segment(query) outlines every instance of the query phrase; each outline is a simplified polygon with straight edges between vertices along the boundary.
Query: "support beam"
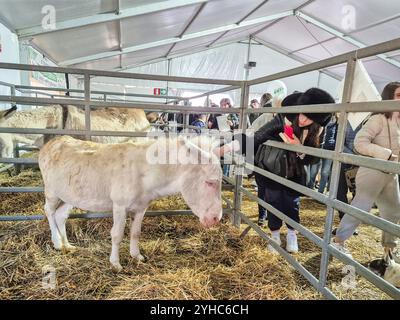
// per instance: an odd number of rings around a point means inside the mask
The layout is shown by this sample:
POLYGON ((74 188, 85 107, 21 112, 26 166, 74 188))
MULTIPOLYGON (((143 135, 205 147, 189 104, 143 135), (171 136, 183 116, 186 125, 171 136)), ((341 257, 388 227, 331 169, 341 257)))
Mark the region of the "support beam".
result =
POLYGON ((206 2, 209 0, 168 0, 125 9, 119 11, 108 13, 102 13, 90 16, 59 22, 56 25, 56 29, 52 30, 44 30, 41 25, 17 30, 18 38, 31 38, 38 35, 70 29, 101 23, 108 22, 141 15, 149 14, 157 12, 176 8, 206 2))
POLYGON ((259 9, 266 4, 269 0, 265 0, 247 14, 241 19, 236 23, 239 24, 245 20, 253 14, 259 9))
POLYGON ((348 33, 347 35, 352 35, 350 34, 361 32, 386 23, 396 20, 400 18, 400 14, 396 14, 392 16, 378 21, 374 22, 359 29, 354 30, 348 33))
MULTIPOLYGON (((179 35, 178 37, 181 38, 186 32, 193 23, 198 16, 202 11, 207 3, 207 2, 203 3, 202 3, 194 15, 189 21, 183 30, 179 35)), ((177 43, 173 43, 171 47, 169 49, 165 56, 167 57, 172 51, 176 44, 177 43)))
POLYGON ((5 18, 1 16, 0 17, 0 23, 6 27, 9 31, 15 34, 17 34, 17 32, 9 21, 5 18))
MULTIPOLYGON (((363 27, 359 29, 354 30, 343 35, 347 37, 352 35, 352 34, 364 31, 380 25, 400 18, 400 14, 398 14, 393 16, 368 25, 363 27)), ((293 54, 299 51, 305 50, 315 46, 318 45, 323 44, 332 40, 336 39, 336 36, 334 36, 319 42, 309 45, 289 52, 289 54, 293 54)), ((393 56, 387 55, 388 57, 392 57, 393 56)))
POLYGON ((125 48, 118 50, 110 51, 78 58, 64 61, 60 62, 59 65, 64 66, 77 64, 82 63, 89 61, 112 57, 117 55, 130 53, 142 50, 156 47, 171 44, 202 37, 214 34, 223 32, 242 28, 247 27, 265 22, 272 21, 284 17, 288 16, 293 15, 293 11, 288 11, 280 13, 246 21, 239 24, 233 24, 210 29, 185 35, 181 37, 175 37, 158 41, 143 44, 125 48))
MULTIPOLYGON (((117 35, 119 47, 119 50, 122 50, 122 39, 123 39, 122 35, 122 31, 121 20, 118 20, 117 29, 117 35)), ((116 0, 117 2, 117 7, 116 14, 120 15, 121 13, 121 5, 120 1, 122 0, 116 0)), ((119 66, 122 67, 122 55, 120 55, 119 58, 119 66)))
MULTIPOLYGON (((351 37, 332 27, 324 23, 323 22, 312 17, 299 11, 295 11, 295 15, 312 24, 322 29, 351 44, 359 48, 363 48, 367 47, 367 45, 351 37)), ((400 62, 396 60, 389 58, 387 55, 383 54, 378 54, 377 57, 378 57, 386 62, 391 64, 399 68, 400 68, 400 62)))
MULTIPOLYGON (((253 37, 269 28, 277 23, 278 23, 284 19, 285 18, 281 18, 274 21, 266 26, 265 26, 251 34, 253 37)), ((317 0, 309 0, 307 1, 298 7, 293 10, 293 16, 295 12, 307 6, 316 1, 317 0)))
MULTIPOLYGON (((289 57, 289 58, 301 63, 305 65, 310 63, 310 61, 308 61, 300 57, 294 55, 290 55, 290 53, 282 48, 263 40, 257 37, 254 37, 256 38, 252 38, 255 40, 266 47, 272 50, 282 54, 289 57)), ((320 72, 339 81, 343 80, 342 79, 341 77, 332 72, 325 70, 321 70, 320 72)))
POLYGON ((229 45, 238 42, 238 40, 233 40, 210 47, 211 48, 207 47, 206 48, 202 47, 200 49, 196 50, 192 50, 186 51, 182 53, 178 53, 170 55, 164 55, 160 57, 147 60, 143 62, 131 65, 125 66, 121 68, 116 68, 112 70, 115 71, 123 71, 147 65, 164 61, 171 59, 174 59, 202 52, 207 51, 211 49, 217 48, 229 45))
POLYGON ((217 42, 226 35, 229 31, 225 31, 210 43, 207 46, 207 48, 210 48, 217 42))
POLYGON ((295 11, 301 10, 302 9, 316 1, 317 0, 309 0, 307 1, 295 9, 295 11))
MULTIPOLYGON (((264 1, 258 5, 237 22, 235 23, 238 25, 244 21, 250 16, 255 13, 258 9, 265 5, 269 0, 266 0, 264 1)), ((212 46, 226 35, 231 30, 227 30, 229 31, 226 31, 211 42, 207 47, 211 47, 212 46)))
POLYGON ((313 47, 319 45, 321 45, 332 40, 336 39, 336 36, 334 36, 327 39, 320 41, 316 42, 318 43, 313 43, 309 45, 305 46, 295 50, 288 52, 289 55, 292 55, 300 51, 302 51, 313 47))
MULTIPOLYGON (((30 46, 54 64, 55 67, 57 64, 56 60, 47 52, 41 48, 37 46, 34 42, 28 41, 22 41, 26 47, 30 46)), ((24 63, 26 62, 22 62, 20 63, 24 63)), ((20 43, 21 45, 21 42, 20 43)), ((28 48, 27 49, 28 51, 28 48)))
MULTIPOLYGON (((348 60, 349 56, 356 52, 358 59, 362 59, 396 50, 400 49, 400 38, 392 40, 367 47, 368 48, 359 49, 346 53, 312 63, 298 67, 293 69, 280 72, 275 74, 262 77, 249 81, 249 85, 254 85, 280 79, 297 75, 308 72, 327 68, 344 63, 348 60)), ((287 107, 283 109, 287 109, 287 107)))
MULTIPOLYGON (((28 44, 24 41, 20 41, 19 44, 19 63, 24 64, 30 64, 29 57, 29 51, 28 53, 29 48, 29 44, 28 44)), ((30 83, 29 72, 20 72, 21 84, 24 85, 30 85, 30 83)))

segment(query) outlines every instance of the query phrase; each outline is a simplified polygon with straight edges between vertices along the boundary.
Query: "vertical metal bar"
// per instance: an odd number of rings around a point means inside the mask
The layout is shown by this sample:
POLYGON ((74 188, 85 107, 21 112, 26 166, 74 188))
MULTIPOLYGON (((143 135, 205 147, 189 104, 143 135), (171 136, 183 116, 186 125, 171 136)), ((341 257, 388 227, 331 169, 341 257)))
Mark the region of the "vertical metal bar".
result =
POLYGON ((184 126, 183 132, 189 132, 189 130, 188 126, 190 125, 189 120, 189 113, 185 112, 184 117, 184 122, 185 128, 184 126))
MULTIPOLYGON (((90 91, 91 93, 90 86, 90 74, 85 72, 84 77, 84 85, 85 105, 85 128, 86 132, 87 132, 91 130, 90 113, 90 91)), ((91 137, 89 133, 85 133, 87 134, 85 136, 86 140, 91 140, 91 137)))
MULTIPOLYGON (((170 75, 171 59, 168 59, 167 62, 167 75, 170 76, 170 75)), ((166 95, 169 96, 169 83, 167 80, 166 87, 166 95)), ((168 103, 168 100, 167 97, 165 102, 168 103)))
POLYGON ((103 94, 103 100, 106 101, 107 101, 107 95, 105 94, 103 94))
MULTIPOLYGON (((242 202, 242 194, 240 190, 242 186, 244 170, 244 164, 240 164, 235 166, 235 175, 236 175, 235 179, 234 202, 233 219, 233 223, 235 227, 239 228, 241 223, 241 216, 240 214, 242 202)), ((247 125, 246 116, 247 118, 246 109, 248 106, 248 93, 249 87, 246 81, 241 89, 240 111, 239 120, 239 133, 245 133, 247 125)))
MULTIPOLYGON (((252 36, 250 34, 249 38, 247 56, 247 62, 245 68, 245 81, 248 81, 250 73, 250 68, 249 64, 250 60, 251 52, 252 36)), ((245 120, 243 121, 246 121, 248 127, 250 125, 250 121, 248 115, 245 114, 245 120)), ((250 87, 249 89, 248 87, 248 91, 247 93, 249 94, 250 87)), ((246 103, 248 107, 248 103, 246 101, 246 103)))
MULTIPOLYGON (((14 146, 14 158, 19 158, 20 156, 19 147, 17 142, 14 146)), ((21 164, 14 164, 15 170, 17 175, 19 175, 21 172, 21 164)))
POLYGON ((66 88, 67 90, 65 94, 66 96, 70 96, 69 88, 70 89, 69 75, 70 74, 66 73, 65 74, 66 88))
MULTIPOLYGON (((241 88, 240 110, 239 121, 239 132, 244 133, 247 127, 247 115, 245 111, 248 106, 249 92, 250 87, 248 86, 247 82, 249 75, 249 65, 251 49, 251 42, 252 38, 250 35, 248 45, 246 69, 245 74, 245 81, 241 88)), ((239 187, 242 187, 244 170, 244 165, 235 165, 235 179, 234 202, 233 219, 233 223, 235 227, 239 228, 241 223, 241 218, 240 214, 242 202, 242 194, 239 187)))
POLYGON ((250 68, 249 65, 251 50, 251 46, 252 36, 249 36, 249 41, 247 55, 247 62, 245 68, 245 81, 247 81, 249 77, 250 68))
POLYGON ((320 87, 321 81, 322 72, 319 70, 318 72, 317 85, 318 89, 320 87))
MULTIPOLYGON (((16 90, 14 85, 10 87, 10 92, 12 97, 13 95, 13 98, 16 94, 16 90)), ((11 105, 12 107, 16 106, 16 105, 13 101, 11 105)))
MULTIPOLYGON (((26 40, 19 40, 19 52, 20 64, 31 64, 30 53, 29 51, 30 41, 26 40)), ((30 76, 31 72, 22 70, 21 69, 20 74, 21 81, 20 84, 23 85, 31 85, 30 76)))
MULTIPOLYGON (((334 209, 328 205, 325 224, 324 235, 324 240, 323 244, 319 278, 321 291, 326 286, 327 280, 329 261, 328 247, 330 243, 334 216, 334 209)), ((351 97, 355 70, 357 59, 357 52, 353 57, 348 60, 347 65, 342 102, 347 103, 351 103, 351 97)), ((345 139, 347 123, 347 111, 341 111, 339 117, 337 138, 335 148, 335 154, 337 155, 343 151, 345 139)), ((329 190, 329 199, 336 199, 337 195, 339 180, 340 178, 341 162, 334 159, 329 190)))

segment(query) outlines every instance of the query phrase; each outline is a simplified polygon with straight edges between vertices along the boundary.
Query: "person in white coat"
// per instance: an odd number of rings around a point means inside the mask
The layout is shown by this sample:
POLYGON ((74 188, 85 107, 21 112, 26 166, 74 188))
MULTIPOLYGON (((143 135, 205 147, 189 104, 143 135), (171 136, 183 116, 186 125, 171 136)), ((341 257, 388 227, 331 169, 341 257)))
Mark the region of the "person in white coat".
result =
MULTIPOLYGON (((378 208, 380 216, 385 219, 394 223, 399 223, 400 219, 400 196, 398 175, 364 167, 360 167, 357 173, 356 180, 356 195, 350 205, 365 211, 369 213, 375 202, 378 208)), ((372 115, 357 134, 354 143, 354 147, 357 152, 362 155, 389 161, 399 162, 400 144, 400 112, 386 112, 372 115)), ((333 245, 342 252, 350 256, 350 254, 344 246, 344 242, 351 236, 361 221, 348 214, 345 214, 336 232, 336 236, 333 240, 333 245)), ((383 100, 400 100, 400 82, 395 82, 387 85, 383 91, 382 96, 383 100)), ((387 232, 383 232, 382 239, 382 244, 385 254, 394 250, 397 244, 395 236, 387 232)))

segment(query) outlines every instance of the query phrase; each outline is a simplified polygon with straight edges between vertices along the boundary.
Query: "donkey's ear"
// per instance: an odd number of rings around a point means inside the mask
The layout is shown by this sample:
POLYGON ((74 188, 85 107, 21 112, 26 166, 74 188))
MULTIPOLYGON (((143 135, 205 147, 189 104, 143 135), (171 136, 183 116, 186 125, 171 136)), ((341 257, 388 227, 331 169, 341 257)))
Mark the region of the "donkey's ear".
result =
POLYGON ((3 119, 8 119, 10 117, 16 112, 17 108, 18 107, 14 106, 11 108, 6 110, 0 111, 0 120, 3 119))
POLYGON ((373 271, 376 274, 380 276, 384 276, 385 273, 388 265, 387 264, 384 259, 380 258, 382 259, 376 259, 372 261, 368 264, 369 269, 373 271))
POLYGON ((203 150, 197 145, 190 140, 183 136, 179 138, 180 139, 188 149, 192 151, 196 154, 200 154, 204 157, 208 159, 212 158, 212 155, 207 151, 203 150))
POLYGON ((383 259, 384 259, 386 265, 389 266, 395 262, 393 258, 393 255, 391 250, 390 250, 386 252, 383 259))

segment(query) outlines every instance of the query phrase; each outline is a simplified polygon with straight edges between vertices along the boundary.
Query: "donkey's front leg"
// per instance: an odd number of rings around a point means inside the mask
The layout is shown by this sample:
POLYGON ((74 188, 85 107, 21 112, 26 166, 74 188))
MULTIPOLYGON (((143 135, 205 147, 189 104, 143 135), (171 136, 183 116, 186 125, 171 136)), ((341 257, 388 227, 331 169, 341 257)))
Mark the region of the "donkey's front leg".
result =
POLYGON ((139 245, 138 245, 141 232, 141 227, 144 215, 145 215, 145 211, 146 209, 138 211, 137 210, 135 214, 131 214, 131 220, 130 241, 130 254, 131 256, 139 261, 142 261, 146 259, 140 254, 140 252, 139 245))
POLYGON ((117 271, 121 271, 122 267, 119 260, 119 252, 120 244, 123 238, 126 221, 126 207, 120 206, 114 204, 113 209, 113 226, 111 230, 112 248, 110 257, 110 261, 113 267, 117 271))

